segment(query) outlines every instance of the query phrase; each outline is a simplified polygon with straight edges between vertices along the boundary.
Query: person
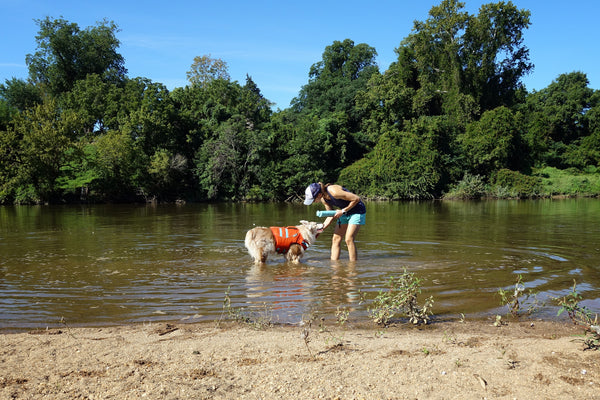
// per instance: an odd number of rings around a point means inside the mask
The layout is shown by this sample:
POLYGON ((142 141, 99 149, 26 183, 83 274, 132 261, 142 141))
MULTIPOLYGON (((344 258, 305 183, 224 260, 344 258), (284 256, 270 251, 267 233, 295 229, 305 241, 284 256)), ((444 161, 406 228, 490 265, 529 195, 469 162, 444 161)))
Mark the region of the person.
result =
POLYGON ((336 184, 330 184, 324 185, 320 182, 316 183, 312 183, 305 189, 305 205, 310 205, 315 201, 319 201, 324 205, 327 210, 332 210, 334 206, 338 208, 334 216, 326 219, 323 225, 324 230, 335 220, 337 220, 332 239, 331 254, 331 260, 338 260, 340 256, 341 244, 342 238, 344 238, 348 251, 350 261, 356 261, 357 257, 357 252, 355 244, 355 238, 361 226, 365 224, 366 220, 366 208, 360 197, 341 186, 336 184))

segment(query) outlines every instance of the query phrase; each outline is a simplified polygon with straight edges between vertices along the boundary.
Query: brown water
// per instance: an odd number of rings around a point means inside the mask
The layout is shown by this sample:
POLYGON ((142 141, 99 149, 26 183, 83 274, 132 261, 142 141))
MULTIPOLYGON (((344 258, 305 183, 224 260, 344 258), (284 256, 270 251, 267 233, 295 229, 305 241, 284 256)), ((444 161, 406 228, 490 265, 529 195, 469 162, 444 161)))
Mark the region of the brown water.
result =
POLYGON ((433 295, 435 302, 433 312, 440 318, 483 316, 507 311, 500 307, 499 288, 511 288, 520 274, 526 288, 538 292, 537 301, 547 303, 537 312, 540 317, 555 318, 557 307, 548 299, 569 293, 575 279, 585 305, 594 311, 600 311, 600 200, 595 199, 465 202, 367 203, 367 224, 358 235, 359 261, 350 263, 344 250, 340 262, 329 261, 330 230, 319 237, 318 242, 309 249, 301 265, 287 264, 277 255, 262 269, 253 265, 243 243, 245 231, 255 225, 291 225, 302 219, 319 220, 314 213, 320 207, 285 204, 198 204, 158 206, 132 205, 0 207, 0 329, 58 326, 62 318, 70 325, 105 325, 130 322, 215 320, 221 316, 225 294, 229 293, 234 307, 244 307, 247 312, 270 312, 269 318, 281 323, 298 323, 312 309, 333 317, 338 307, 347 307, 351 319, 368 319, 368 304, 358 305, 360 292, 371 299, 383 285, 384 280, 407 269, 422 279, 423 297, 433 295))

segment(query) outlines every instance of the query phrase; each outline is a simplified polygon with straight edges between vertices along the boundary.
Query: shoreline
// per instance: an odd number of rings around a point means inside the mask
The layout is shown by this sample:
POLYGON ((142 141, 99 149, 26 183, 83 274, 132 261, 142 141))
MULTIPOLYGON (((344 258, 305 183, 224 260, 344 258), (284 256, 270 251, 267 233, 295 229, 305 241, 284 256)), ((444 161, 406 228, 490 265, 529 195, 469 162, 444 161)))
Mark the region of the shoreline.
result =
POLYGON ((492 320, 441 321, 421 326, 402 324, 383 329, 372 324, 352 323, 319 327, 278 326, 255 331, 247 324, 225 321, 216 327, 215 322, 130 324, 105 327, 75 327, 0 334, 0 398, 107 399, 228 399, 276 399, 284 397, 296 399, 421 399, 532 398, 549 399, 560 398, 591 399, 600 397, 600 363, 597 351, 584 351, 582 342, 577 335, 582 333, 582 328, 568 323, 530 319, 525 321, 510 320, 502 326, 494 326, 492 320))

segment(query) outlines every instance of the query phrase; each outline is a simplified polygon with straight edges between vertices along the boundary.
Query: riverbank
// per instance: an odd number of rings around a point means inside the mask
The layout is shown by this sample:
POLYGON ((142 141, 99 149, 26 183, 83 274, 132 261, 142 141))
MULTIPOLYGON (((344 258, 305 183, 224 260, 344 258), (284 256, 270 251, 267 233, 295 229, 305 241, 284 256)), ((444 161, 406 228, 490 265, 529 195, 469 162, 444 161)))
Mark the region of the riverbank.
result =
POLYGON ((66 328, 19 333, 0 334, 0 398, 105 399, 277 399, 281 398, 304 399, 513 399, 600 398, 600 363, 597 351, 584 351, 579 328, 569 324, 544 321, 513 322, 496 328, 489 319, 484 321, 441 322, 422 327, 404 325, 381 330, 373 325, 330 327, 324 330, 285 326, 256 330, 244 324, 150 324, 97 328, 66 328))

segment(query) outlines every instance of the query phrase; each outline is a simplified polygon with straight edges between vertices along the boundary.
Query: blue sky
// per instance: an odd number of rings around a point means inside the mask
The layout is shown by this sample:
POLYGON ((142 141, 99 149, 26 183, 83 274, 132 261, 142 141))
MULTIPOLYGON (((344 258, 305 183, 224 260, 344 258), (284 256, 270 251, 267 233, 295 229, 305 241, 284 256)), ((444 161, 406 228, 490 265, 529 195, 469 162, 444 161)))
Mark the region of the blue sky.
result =
MULTIPOLYGON (((441 1, 419 0, 373 1, 260 1, 176 1, 132 1, 0 0, 0 82, 13 77, 26 78, 28 74, 25 56, 36 51, 35 37, 39 28, 34 19, 62 17, 83 29, 105 19, 114 21, 120 29, 116 37, 122 42, 119 51, 124 57, 129 77, 141 76, 164 84, 170 89, 187 85, 186 76, 195 56, 208 54, 227 62, 231 78, 243 84, 248 73, 266 98, 276 103, 276 108, 287 108, 302 86, 307 83, 310 66, 321 60, 325 47, 337 40, 351 39, 356 44, 365 43, 377 49, 379 70, 383 71, 396 59, 394 50, 411 31, 415 20, 426 21, 430 9, 441 1)), ((530 59, 535 65, 534 71, 523 80, 528 90, 539 90, 545 88, 562 73, 581 71, 587 74, 592 89, 600 89, 600 45, 598 39, 600 4, 597 0, 570 1, 558 0, 512 0, 516 7, 531 10, 531 26, 525 33, 525 43, 530 51, 530 59)), ((481 5, 496 1, 479 1, 465 0, 465 10, 475 15, 481 5)))

